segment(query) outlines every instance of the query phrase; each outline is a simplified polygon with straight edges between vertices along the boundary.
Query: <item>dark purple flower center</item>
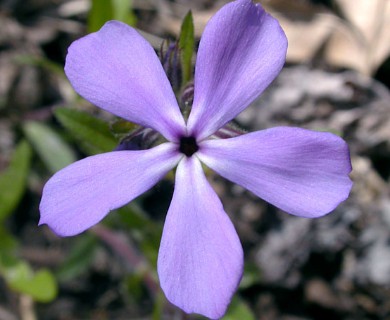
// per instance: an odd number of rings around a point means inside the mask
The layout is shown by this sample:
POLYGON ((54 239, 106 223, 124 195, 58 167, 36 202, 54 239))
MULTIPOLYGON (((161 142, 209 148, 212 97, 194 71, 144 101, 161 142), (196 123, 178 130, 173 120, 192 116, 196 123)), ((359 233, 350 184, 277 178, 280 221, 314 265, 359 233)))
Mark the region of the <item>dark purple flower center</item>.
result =
POLYGON ((188 157, 190 157, 196 152, 199 150, 196 140, 194 137, 190 136, 191 137, 182 137, 180 138, 180 142, 179 151, 184 154, 188 157))

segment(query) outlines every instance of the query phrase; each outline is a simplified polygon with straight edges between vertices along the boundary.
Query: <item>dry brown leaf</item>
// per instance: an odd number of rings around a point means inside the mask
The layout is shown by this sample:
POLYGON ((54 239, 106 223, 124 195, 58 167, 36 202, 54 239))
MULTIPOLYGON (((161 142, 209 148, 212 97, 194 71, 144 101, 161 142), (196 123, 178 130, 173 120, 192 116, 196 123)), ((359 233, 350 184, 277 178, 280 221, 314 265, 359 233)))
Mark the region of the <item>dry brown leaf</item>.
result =
POLYGON ((329 14, 315 14, 311 19, 307 20, 295 21, 284 18, 276 13, 275 15, 279 20, 285 32, 289 42, 289 45, 287 55, 287 60, 290 62, 306 63, 313 59, 313 58, 330 35, 334 27, 336 18, 329 14))
POLYGON ((330 65, 355 69, 366 75, 372 75, 380 65, 390 54, 390 0, 334 0, 344 16, 342 18, 329 11, 327 12, 319 6, 314 6, 307 3, 299 3, 286 0, 269 0, 264 3, 268 10, 278 18, 289 40, 289 48, 286 59, 291 62, 306 63, 310 61, 319 54, 319 48, 324 49, 322 58, 330 65))
POLYGON ((360 0, 356 1, 344 0, 336 0, 347 21, 338 21, 338 27, 332 35, 327 46, 325 57, 332 64, 339 66, 346 66, 357 70, 368 75, 373 74, 383 61, 387 58, 390 53, 390 2, 387 0, 360 0))

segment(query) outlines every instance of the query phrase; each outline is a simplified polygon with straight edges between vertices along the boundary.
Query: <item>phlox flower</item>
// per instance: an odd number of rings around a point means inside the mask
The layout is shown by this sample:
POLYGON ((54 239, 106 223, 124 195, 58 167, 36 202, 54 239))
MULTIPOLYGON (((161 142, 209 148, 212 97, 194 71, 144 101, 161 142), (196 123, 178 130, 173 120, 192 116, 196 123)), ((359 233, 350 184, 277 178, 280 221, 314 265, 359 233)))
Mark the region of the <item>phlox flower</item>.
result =
POLYGON ((342 139, 332 134, 290 127, 277 127, 225 139, 216 139, 213 135, 249 105, 277 76, 285 61, 287 42, 285 35, 277 21, 251 0, 237 0, 226 5, 209 21, 200 42, 195 68, 193 105, 187 122, 183 117, 167 77, 151 45, 132 28, 118 21, 108 22, 98 31, 76 41, 70 46, 66 59, 65 72, 75 90, 83 97, 101 108, 127 120, 158 131, 167 141, 148 150, 130 150, 110 152, 85 158, 59 171, 45 185, 40 206, 41 217, 40 224, 47 224, 59 236, 70 236, 79 234, 102 220, 110 210, 121 207, 149 189, 176 167, 174 194, 167 214, 158 257, 158 272, 161 286, 168 300, 188 313, 195 312, 214 319, 223 316, 243 273, 243 250, 236 232, 219 199, 203 173, 202 163, 227 179, 247 189, 256 195, 288 213, 302 217, 318 217, 327 214, 348 197, 352 183, 348 176, 351 170, 348 147, 342 139))

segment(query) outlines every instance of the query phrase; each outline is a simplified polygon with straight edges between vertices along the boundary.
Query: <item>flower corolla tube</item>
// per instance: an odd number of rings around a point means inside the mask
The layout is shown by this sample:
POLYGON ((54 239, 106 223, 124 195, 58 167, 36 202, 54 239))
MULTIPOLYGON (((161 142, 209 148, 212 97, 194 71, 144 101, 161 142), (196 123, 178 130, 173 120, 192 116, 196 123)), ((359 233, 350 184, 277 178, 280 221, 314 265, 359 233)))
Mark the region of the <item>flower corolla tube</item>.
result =
POLYGON ((348 146, 341 138, 333 134, 291 127, 277 127, 224 139, 216 139, 214 133, 223 127, 255 100, 276 77, 284 65, 287 47, 287 39, 277 20, 265 12, 260 4, 255 4, 250 0, 237 0, 222 7, 207 24, 199 45, 194 74, 194 99, 188 120, 184 119, 168 79, 153 48, 134 28, 117 21, 107 22, 98 32, 87 35, 71 44, 66 59, 65 72, 75 90, 93 104, 117 116, 159 132, 167 141, 147 150, 115 151, 88 157, 68 166, 55 174, 45 185, 40 206, 40 224, 46 224, 59 236, 70 236, 79 234, 102 220, 109 211, 123 206, 152 187, 176 166, 174 193, 166 218, 159 251, 157 266, 160 284, 168 300, 188 313, 198 313, 213 319, 223 316, 241 279, 243 271, 243 250, 233 225, 223 208, 221 201, 205 177, 202 164, 286 212, 297 216, 312 218, 326 215, 348 197, 352 184, 349 175, 351 168, 348 146))

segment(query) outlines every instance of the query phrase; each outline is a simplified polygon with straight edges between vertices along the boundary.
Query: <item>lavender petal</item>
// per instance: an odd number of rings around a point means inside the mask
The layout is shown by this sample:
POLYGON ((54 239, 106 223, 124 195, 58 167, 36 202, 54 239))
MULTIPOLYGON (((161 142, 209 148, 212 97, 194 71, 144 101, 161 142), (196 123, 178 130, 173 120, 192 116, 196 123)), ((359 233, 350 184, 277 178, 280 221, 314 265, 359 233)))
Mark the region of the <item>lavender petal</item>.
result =
POLYGON ((168 300, 188 313, 199 313, 214 320, 223 316, 234 292, 239 284, 243 270, 243 251, 237 234, 218 197, 207 181, 201 167, 199 160, 195 157, 183 158, 177 167, 175 190, 165 223, 158 259, 158 270, 161 286, 168 300))
POLYGON ((267 14, 259 4, 255 4, 250 0, 238 0, 225 5, 208 23, 201 39, 196 64, 194 102, 188 123, 189 134, 196 135, 200 140, 210 135, 231 120, 251 103, 274 79, 280 71, 285 61, 287 46, 287 39, 277 20, 267 14))
POLYGON ((334 134, 287 127, 278 127, 223 140, 211 140, 202 142, 198 155, 202 162, 224 177, 244 187, 263 199, 291 214, 303 217, 317 217, 327 214, 348 197, 352 184, 349 176, 351 165, 348 147, 344 140, 334 134))
POLYGON ((75 90, 83 97, 101 108, 118 116, 146 127, 150 127, 158 131, 171 141, 177 140, 178 136, 184 132, 184 120, 181 114, 174 94, 158 58, 150 44, 132 28, 125 24, 117 21, 109 21, 98 32, 90 34, 72 43, 68 50, 68 54, 66 58, 65 72, 75 90))
POLYGON ((130 151, 112 152, 89 157, 74 163, 58 172, 48 181, 44 188, 40 208, 41 215, 39 225, 46 224, 57 234, 61 236, 69 236, 79 234, 103 219, 110 210, 123 206, 150 188, 165 176, 178 162, 181 156, 177 151, 174 144, 167 143, 151 149, 142 151, 130 151))

